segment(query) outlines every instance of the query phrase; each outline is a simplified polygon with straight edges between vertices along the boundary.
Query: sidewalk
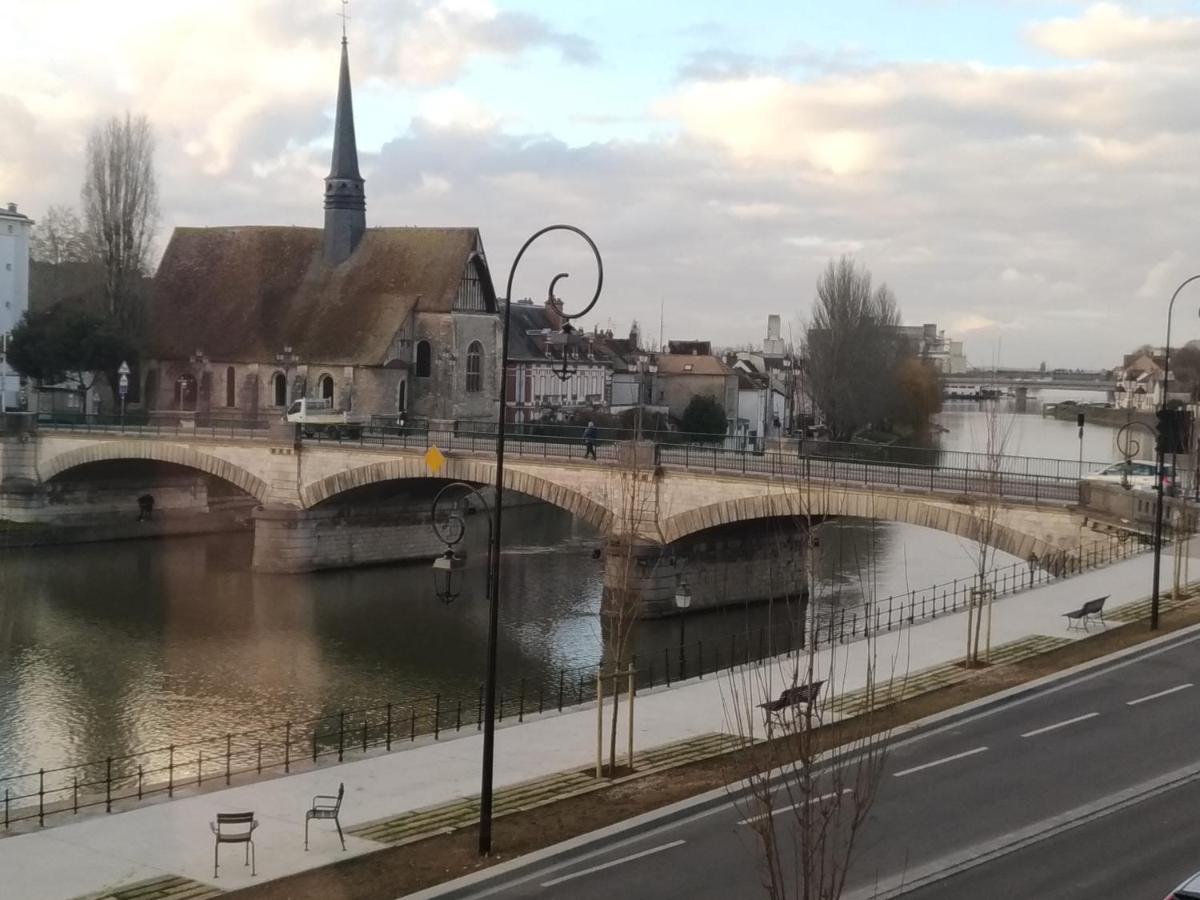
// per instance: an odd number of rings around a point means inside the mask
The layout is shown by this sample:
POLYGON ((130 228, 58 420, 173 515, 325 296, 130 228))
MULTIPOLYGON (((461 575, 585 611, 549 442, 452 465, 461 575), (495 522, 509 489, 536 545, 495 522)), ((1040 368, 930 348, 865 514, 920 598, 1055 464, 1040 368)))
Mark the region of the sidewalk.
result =
MULTIPOLYGON (((198 898, 314 868, 378 849, 401 838, 389 825, 417 810, 449 804, 478 795, 482 737, 476 732, 387 754, 153 805, 118 814, 96 816, 37 832, 0 839, 0 895, 25 900, 69 900, 80 897, 198 898), (211 835, 207 826, 217 812, 254 810, 261 825, 256 834, 258 876, 252 880, 235 845, 223 848, 220 878, 213 880, 211 835), (309 852, 303 851, 304 813, 313 795, 336 793, 339 781, 347 785, 342 817, 348 851, 342 852, 330 822, 313 824, 309 852)), ((1148 554, 997 601, 993 608, 992 646, 1020 645, 1005 652, 1024 654, 1086 636, 1081 630, 1068 631, 1061 614, 1096 596, 1109 595, 1106 613, 1143 600, 1149 592, 1153 557, 1148 554)), ((495 784, 499 790, 595 765, 596 713, 592 705, 503 727, 497 730, 495 784)), ((720 674, 637 695, 635 744, 639 752, 687 741, 702 744, 731 731, 726 712, 732 689, 758 680, 720 674)), ((962 611, 879 636, 874 645, 878 675, 937 683, 965 650, 966 614, 962 611)), ((860 641, 821 652, 815 670, 831 680, 833 708, 852 713, 856 691, 864 687, 868 642, 860 641)), ((764 691, 777 694, 789 676, 786 661, 763 663, 764 691)))

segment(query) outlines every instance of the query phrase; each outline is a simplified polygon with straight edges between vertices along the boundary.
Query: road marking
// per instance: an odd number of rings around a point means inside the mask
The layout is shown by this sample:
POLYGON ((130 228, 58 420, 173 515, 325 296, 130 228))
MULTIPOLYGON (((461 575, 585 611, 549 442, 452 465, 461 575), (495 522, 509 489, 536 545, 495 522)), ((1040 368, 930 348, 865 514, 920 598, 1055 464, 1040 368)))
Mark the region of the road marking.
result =
POLYGON ((980 753, 987 751, 988 747, 982 746, 974 749, 897 772, 892 774, 895 777, 900 777, 921 771, 980 753))
POLYGON ((1021 738, 1028 738, 1065 727, 1099 716, 1097 711, 1086 714, 1062 721, 1021 734, 1021 738))
POLYGON ((665 844, 607 862, 542 883, 540 887, 547 888, 580 877, 587 875, 668 850, 686 843, 682 838, 665 844))
MULTIPOLYGON (((810 805, 832 799, 838 796, 839 792, 834 792, 812 798, 806 801, 794 803, 774 810, 768 813, 761 813, 738 821, 737 825, 746 825, 796 809, 806 804, 810 805)), ((853 793, 853 789, 845 788, 840 793, 842 794, 853 793)))
POLYGON ((1131 706, 1159 698, 1193 687, 1193 683, 1185 683, 1159 692, 1129 701, 1128 700, 1126 705, 1131 706))

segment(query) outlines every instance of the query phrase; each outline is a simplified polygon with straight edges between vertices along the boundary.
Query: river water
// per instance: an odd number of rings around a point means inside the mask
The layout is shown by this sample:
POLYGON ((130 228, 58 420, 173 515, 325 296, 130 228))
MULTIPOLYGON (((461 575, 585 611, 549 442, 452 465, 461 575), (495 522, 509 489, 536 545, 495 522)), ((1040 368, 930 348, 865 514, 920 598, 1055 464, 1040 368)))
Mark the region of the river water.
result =
MULTIPOLYGON (((250 573, 251 536, 228 535, 20 550, 0 548, 0 775, 47 768, 361 706, 428 695, 475 698, 483 672, 487 621, 481 572, 453 605, 436 601, 428 565, 397 565, 296 576, 269 576, 250 573)), ((600 655, 601 564, 592 558, 598 536, 561 510, 536 505, 506 511, 500 680, 552 680, 561 669, 596 662, 600 655)), ((975 565, 971 546, 959 538, 921 527, 846 519, 823 525, 820 578, 842 604, 889 596, 970 575, 975 565)), ((1024 415, 1002 405, 1010 437, 1006 452, 1075 458, 1080 448, 1074 423, 1042 419, 1033 403, 1024 415)), ((763 608, 733 608, 687 616, 687 639, 716 642, 764 624, 763 608)), ((943 412, 943 447, 979 450, 986 430, 979 406, 962 404, 943 412)), ((660 619, 639 624, 638 649, 648 655, 679 642, 679 622, 660 619)), ((1111 430, 1085 428, 1084 453, 1089 460, 1113 458, 1111 430)))

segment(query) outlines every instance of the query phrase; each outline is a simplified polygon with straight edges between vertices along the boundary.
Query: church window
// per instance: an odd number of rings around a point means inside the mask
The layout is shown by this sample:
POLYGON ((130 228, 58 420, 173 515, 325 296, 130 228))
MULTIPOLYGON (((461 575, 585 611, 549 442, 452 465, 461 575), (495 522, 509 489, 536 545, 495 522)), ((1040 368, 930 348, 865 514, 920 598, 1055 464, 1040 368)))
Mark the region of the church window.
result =
POLYGON ((431 377, 432 364, 432 355, 430 343, 427 341, 419 341, 416 346, 415 373, 416 377, 431 377))
POLYGON ((476 340, 469 345, 467 355, 466 392, 479 392, 481 388, 481 363, 482 345, 476 340))
POLYGON ((319 384, 320 399, 332 401, 334 397, 334 383, 332 377, 327 374, 321 377, 319 384))
POLYGON ((398 412, 405 412, 407 407, 406 388, 407 384, 404 380, 400 382, 398 396, 398 412))
POLYGON ((236 406, 236 374, 233 365, 226 368, 225 383, 225 388, 226 394, 225 403, 226 407, 232 407, 236 406))
POLYGON ((284 407, 287 403, 287 383, 286 376, 281 372, 276 372, 272 378, 273 405, 277 407, 284 407))

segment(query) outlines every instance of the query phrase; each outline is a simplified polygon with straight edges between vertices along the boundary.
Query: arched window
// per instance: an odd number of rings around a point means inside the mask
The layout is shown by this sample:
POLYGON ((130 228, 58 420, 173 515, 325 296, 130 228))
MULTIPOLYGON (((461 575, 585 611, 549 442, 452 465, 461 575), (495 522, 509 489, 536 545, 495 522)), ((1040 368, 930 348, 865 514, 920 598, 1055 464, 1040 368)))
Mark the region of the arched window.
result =
POLYGON ((176 378, 174 400, 175 408, 181 410, 192 410, 196 409, 197 391, 196 380, 193 375, 185 373, 176 378))
POLYGON ((319 393, 321 399, 332 401, 334 397, 334 383, 333 378, 327 374, 322 376, 319 382, 319 393))
POLYGON ((427 341, 419 341, 416 346, 415 377, 430 377, 432 368, 431 361, 432 356, 430 343, 427 341))
POLYGON ((476 340, 469 345, 467 355, 466 392, 479 392, 481 388, 481 363, 482 345, 476 340))
POLYGON ((285 407, 287 404, 287 381, 285 375, 280 372, 276 372, 272 378, 273 405, 277 407, 285 407))
POLYGON ((225 403, 226 407, 232 407, 236 406, 236 375, 234 366, 230 366, 226 368, 225 379, 225 403))
POLYGON ((143 402, 145 409, 150 410, 156 407, 158 400, 158 374, 156 369, 150 369, 147 373, 144 389, 143 402))
POLYGON ((406 411, 406 403, 407 399, 406 394, 406 381, 401 381, 399 386, 397 407, 399 412, 403 412, 406 411))

